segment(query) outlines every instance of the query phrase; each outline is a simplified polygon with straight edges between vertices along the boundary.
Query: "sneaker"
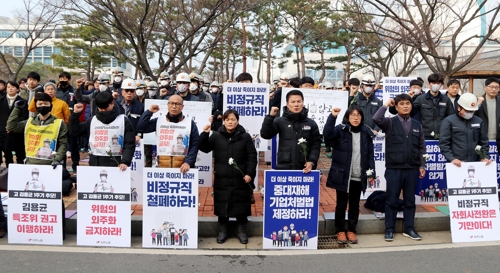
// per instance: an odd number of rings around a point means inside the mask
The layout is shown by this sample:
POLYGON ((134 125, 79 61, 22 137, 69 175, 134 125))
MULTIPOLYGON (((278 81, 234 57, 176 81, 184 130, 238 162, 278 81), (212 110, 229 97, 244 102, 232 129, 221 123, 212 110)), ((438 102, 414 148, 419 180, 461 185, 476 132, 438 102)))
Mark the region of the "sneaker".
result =
POLYGON ((410 231, 408 232, 404 232, 403 235, 405 237, 407 237, 413 240, 420 240, 423 238, 415 231, 410 231))
POLYGON ((353 232, 347 232, 347 239, 348 243, 353 244, 357 244, 358 241, 355 233, 353 232))
POLYGON ((337 235, 337 240, 339 244, 346 244, 347 242, 347 240, 345 232, 338 232, 337 235))
POLYGON ((391 231, 386 231, 385 233, 384 240, 390 242, 394 240, 394 233, 391 231))
POLYGON ((66 152, 66 157, 69 158, 71 158, 71 152, 69 151, 66 152))

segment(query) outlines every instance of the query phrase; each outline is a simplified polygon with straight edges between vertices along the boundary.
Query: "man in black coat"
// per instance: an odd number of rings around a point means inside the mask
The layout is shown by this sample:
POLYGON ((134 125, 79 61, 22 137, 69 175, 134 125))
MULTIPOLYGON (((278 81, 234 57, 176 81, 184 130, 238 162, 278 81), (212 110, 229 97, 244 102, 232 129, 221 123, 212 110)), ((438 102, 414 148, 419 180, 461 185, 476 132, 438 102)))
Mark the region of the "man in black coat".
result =
POLYGON ((321 136, 317 125, 315 121, 307 117, 308 111, 304 106, 303 95, 301 91, 297 90, 292 90, 286 94, 287 105, 283 109, 283 117, 276 117, 277 112, 279 111, 279 107, 272 107, 270 114, 265 117, 259 134, 265 139, 270 139, 279 134, 278 156, 276 169, 281 170, 302 170, 307 173, 316 168, 320 153, 321 141, 321 136), (305 140, 307 148, 304 152, 299 144, 299 140, 305 140))
MULTIPOLYGON (((70 118, 70 122, 69 126, 70 134, 77 135, 90 135, 89 140, 89 144, 94 142, 94 145, 90 145, 91 151, 89 162, 89 166, 118 166, 123 172, 131 164, 135 149, 135 132, 132 123, 124 115, 120 115, 115 106, 111 92, 100 92, 95 96, 95 101, 98 111, 95 116, 82 123, 79 122, 80 113, 83 109, 83 104, 75 104, 73 113, 70 118), (114 158, 120 163, 118 164, 105 152, 100 148, 95 146, 95 139, 91 137, 95 134, 98 137, 105 136, 109 141, 116 137, 110 133, 107 135, 102 135, 103 131, 107 131, 111 132, 111 130, 103 130, 98 134, 95 133, 99 127, 116 127, 109 124, 124 124, 119 126, 118 142, 121 147, 119 154, 117 155, 112 151, 114 158)), ((113 146, 113 143, 109 142, 106 146, 113 146)))

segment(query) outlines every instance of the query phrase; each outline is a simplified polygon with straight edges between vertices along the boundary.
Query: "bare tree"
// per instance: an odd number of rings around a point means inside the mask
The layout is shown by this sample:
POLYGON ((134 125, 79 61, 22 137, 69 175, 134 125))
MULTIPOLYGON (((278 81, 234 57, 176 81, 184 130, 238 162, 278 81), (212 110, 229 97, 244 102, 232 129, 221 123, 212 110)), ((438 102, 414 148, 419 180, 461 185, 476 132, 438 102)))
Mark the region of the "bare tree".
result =
POLYGON ((19 73, 25 64, 32 51, 45 41, 54 35, 54 31, 63 21, 62 17, 65 4, 65 0, 55 0, 51 1, 45 0, 23 0, 24 8, 14 12, 15 16, 13 23, 14 30, 10 36, 0 40, 0 44, 5 43, 8 39, 16 37, 24 39, 23 52, 22 57, 12 60, 7 52, 0 52, 0 61, 5 69, 8 78, 15 81, 19 73))
POLYGON ((412 0, 360 0, 359 6, 365 6, 369 14, 374 17, 374 24, 382 31, 378 34, 386 38, 394 40, 403 45, 416 49, 425 62, 434 73, 441 73, 447 78, 468 64, 481 51, 483 46, 500 25, 498 18, 500 7, 498 1, 486 0, 481 1, 473 0, 430 0, 426 1, 412 0))

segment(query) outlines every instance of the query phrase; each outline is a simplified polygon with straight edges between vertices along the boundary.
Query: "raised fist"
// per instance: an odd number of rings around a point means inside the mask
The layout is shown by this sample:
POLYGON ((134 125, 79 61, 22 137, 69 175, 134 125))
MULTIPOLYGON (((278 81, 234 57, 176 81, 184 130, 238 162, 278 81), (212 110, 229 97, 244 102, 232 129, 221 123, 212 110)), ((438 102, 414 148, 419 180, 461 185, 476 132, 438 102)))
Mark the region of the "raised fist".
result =
POLYGON ((332 111, 332 115, 335 117, 339 116, 338 115, 341 111, 341 109, 339 108, 333 108, 332 111))
POLYGON ((80 103, 78 103, 74 105, 73 109, 74 113, 79 113, 83 111, 84 105, 80 103))
POLYGON ((278 107, 274 106, 271 108, 270 115, 273 116, 274 116, 278 113, 279 109, 278 107))
POLYGON ((154 104, 150 106, 149 111, 153 113, 155 113, 159 111, 159 106, 155 104, 154 104))

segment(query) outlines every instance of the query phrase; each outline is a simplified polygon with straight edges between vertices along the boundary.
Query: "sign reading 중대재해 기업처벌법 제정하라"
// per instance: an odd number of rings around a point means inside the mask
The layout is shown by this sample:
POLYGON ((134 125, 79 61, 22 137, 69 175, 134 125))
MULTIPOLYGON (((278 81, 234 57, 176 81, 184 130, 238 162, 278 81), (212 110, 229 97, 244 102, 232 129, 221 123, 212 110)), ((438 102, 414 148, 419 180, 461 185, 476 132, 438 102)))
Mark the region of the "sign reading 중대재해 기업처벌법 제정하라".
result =
POLYGON ((77 213, 78 217, 77 226, 77 245, 90 246, 119 247, 131 247, 131 205, 130 178, 131 172, 130 167, 123 171, 116 167, 84 166, 78 166, 79 181, 77 199, 77 213))
POLYGON ((318 239, 318 218, 320 171, 315 171, 305 174, 301 171, 285 170, 287 171, 269 170, 265 170, 265 186, 266 192, 264 196, 264 224, 263 249, 317 249, 318 239))
POLYGON ((9 194, 8 205, 8 229, 9 233, 8 240, 9 244, 29 244, 52 245, 62 245, 63 241, 62 194, 62 169, 59 165, 56 169, 49 165, 34 165, 10 164, 8 173, 9 179, 8 190, 9 194))
POLYGON ((493 163, 487 166, 484 162, 462 162, 461 167, 458 167, 451 163, 446 163, 446 169, 448 184, 449 198, 450 224, 453 242, 500 241, 500 230, 499 205, 497 189, 496 171, 496 167, 493 163))
POLYGON ((145 168, 143 188, 144 195, 143 208, 143 228, 142 239, 144 248, 197 248, 198 238, 198 170, 193 168, 186 173, 182 174, 178 168, 145 168))

